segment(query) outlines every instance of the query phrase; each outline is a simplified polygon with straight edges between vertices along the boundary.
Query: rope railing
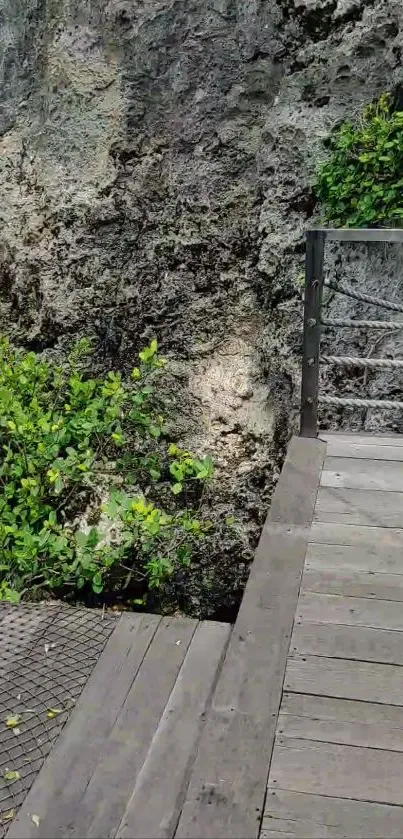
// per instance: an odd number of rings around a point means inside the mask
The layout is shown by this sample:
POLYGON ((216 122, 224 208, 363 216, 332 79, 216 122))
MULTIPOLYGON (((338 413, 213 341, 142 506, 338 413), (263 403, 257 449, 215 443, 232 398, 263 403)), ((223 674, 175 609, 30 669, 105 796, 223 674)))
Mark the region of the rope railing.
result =
POLYGON ((349 288, 345 288, 334 281, 326 280, 324 286, 351 298, 390 310, 398 312, 403 312, 403 305, 389 301, 361 292, 349 288))
POLYGON ((342 327, 357 329, 380 329, 395 330, 403 329, 403 322, 393 321, 380 321, 366 320, 344 319, 333 319, 321 318, 321 325, 330 328, 344 328, 342 327))
POLYGON ((320 361, 326 364, 348 367, 357 367, 377 369, 384 369, 388 368, 403 369, 403 360, 389 359, 378 359, 343 356, 321 356, 320 361))
POLYGON ((363 242, 397 242, 403 244, 403 230, 312 230, 307 233, 305 301, 304 306, 304 331, 301 412, 301 436, 316 437, 318 429, 317 417, 319 404, 337 407, 346 407, 366 409, 403 409, 403 402, 386 399, 374 399, 334 396, 319 394, 319 363, 344 367, 355 367, 365 371, 369 369, 378 370, 386 369, 399 370, 403 369, 403 359, 397 359, 326 355, 320 352, 321 327, 363 329, 378 329, 393 332, 403 328, 403 322, 344 318, 328 319, 322 317, 323 289, 327 288, 356 300, 394 312, 403 313, 403 304, 397 303, 341 285, 333 280, 325 280, 323 270, 325 241, 330 240, 363 242))
POLYGON ((395 409, 403 409, 403 402, 387 400, 380 400, 356 398, 352 398, 336 397, 324 395, 320 395, 318 401, 322 404, 333 405, 339 407, 368 408, 395 409))

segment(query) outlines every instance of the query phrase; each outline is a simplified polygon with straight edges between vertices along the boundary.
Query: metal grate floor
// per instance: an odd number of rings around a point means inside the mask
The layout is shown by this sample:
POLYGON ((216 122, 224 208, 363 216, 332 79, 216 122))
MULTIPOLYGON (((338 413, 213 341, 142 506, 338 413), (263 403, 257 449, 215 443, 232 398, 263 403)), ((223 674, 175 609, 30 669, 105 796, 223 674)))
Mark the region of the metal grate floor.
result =
POLYGON ((116 625, 117 617, 90 610, 57 605, 17 606, 0 603, 0 839, 5 836, 6 831, 68 718, 109 637, 116 625))

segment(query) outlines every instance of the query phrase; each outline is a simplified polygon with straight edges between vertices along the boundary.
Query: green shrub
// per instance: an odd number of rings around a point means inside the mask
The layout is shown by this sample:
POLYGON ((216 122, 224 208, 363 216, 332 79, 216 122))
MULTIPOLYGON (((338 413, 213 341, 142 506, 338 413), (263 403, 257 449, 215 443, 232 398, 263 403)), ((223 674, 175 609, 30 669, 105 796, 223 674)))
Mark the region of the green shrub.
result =
POLYGON ((126 593, 126 597, 142 603, 149 590, 161 588, 176 568, 189 565, 194 547, 212 525, 194 514, 187 504, 180 506, 180 497, 195 499, 212 473, 211 459, 199 459, 168 442, 166 424, 159 408, 158 377, 166 362, 158 357, 155 339, 140 355, 140 364, 133 371, 129 382, 124 381, 119 373, 111 372, 104 378, 93 378, 85 372, 92 351, 84 339, 75 347, 64 365, 57 365, 36 354, 16 349, 4 338, 0 340, 0 444, 2 457, 0 469, 0 598, 16 602, 21 598, 52 591, 59 596, 85 597, 89 593, 126 593), (157 501, 164 499, 163 509, 157 501))
POLYGON ((317 196, 324 206, 327 220, 337 226, 363 227, 400 222, 403 217, 403 111, 393 111, 391 95, 383 94, 378 101, 367 106, 360 119, 354 122, 346 122, 335 130, 329 141, 330 151, 329 159, 319 167, 316 191, 317 196))

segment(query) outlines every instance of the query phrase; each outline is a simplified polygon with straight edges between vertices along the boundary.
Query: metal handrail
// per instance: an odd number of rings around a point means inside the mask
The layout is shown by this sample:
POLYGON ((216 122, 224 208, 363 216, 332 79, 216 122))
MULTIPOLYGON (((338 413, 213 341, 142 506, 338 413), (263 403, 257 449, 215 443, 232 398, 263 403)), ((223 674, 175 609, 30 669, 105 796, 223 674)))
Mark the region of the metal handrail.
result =
POLYGON ((323 288, 327 286, 337 292, 376 306, 398 312, 403 312, 403 305, 346 288, 332 281, 325 282, 323 269, 325 246, 326 241, 355 242, 383 242, 403 244, 403 229, 315 229, 307 232, 304 314, 303 358, 302 365, 301 409, 300 436, 316 437, 318 432, 318 402, 339 406, 360 407, 403 408, 403 403, 389 400, 380 400, 345 398, 319 395, 319 369, 321 361, 342 366, 356 366, 378 368, 399 368, 403 366, 403 361, 391 359, 369 359, 345 356, 321 356, 320 349, 322 326, 344 326, 352 328, 361 328, 366 327, 399 329, 403 327, 403 322, 337 320, 331 321, 322 319, 323 288))

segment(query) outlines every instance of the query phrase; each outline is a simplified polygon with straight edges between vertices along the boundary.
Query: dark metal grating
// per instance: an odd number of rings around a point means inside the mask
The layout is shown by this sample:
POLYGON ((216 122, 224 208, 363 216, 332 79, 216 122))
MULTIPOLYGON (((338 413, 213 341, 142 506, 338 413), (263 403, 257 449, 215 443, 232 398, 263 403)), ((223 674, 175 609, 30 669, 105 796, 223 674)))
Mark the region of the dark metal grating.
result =
POLYGON ((43 763, 66 722, 109 637, 116 625, 116 616, 95 611, 58 605, 16 606, 0 603, 0 838, 4 837, 9 825, 23 801, 43 763), (10 715, 21 719, 14 728, 7 727, 7 719, 10 715), (7 772, 16 772, 21 776, 14 780, 4 779, 7 772))

